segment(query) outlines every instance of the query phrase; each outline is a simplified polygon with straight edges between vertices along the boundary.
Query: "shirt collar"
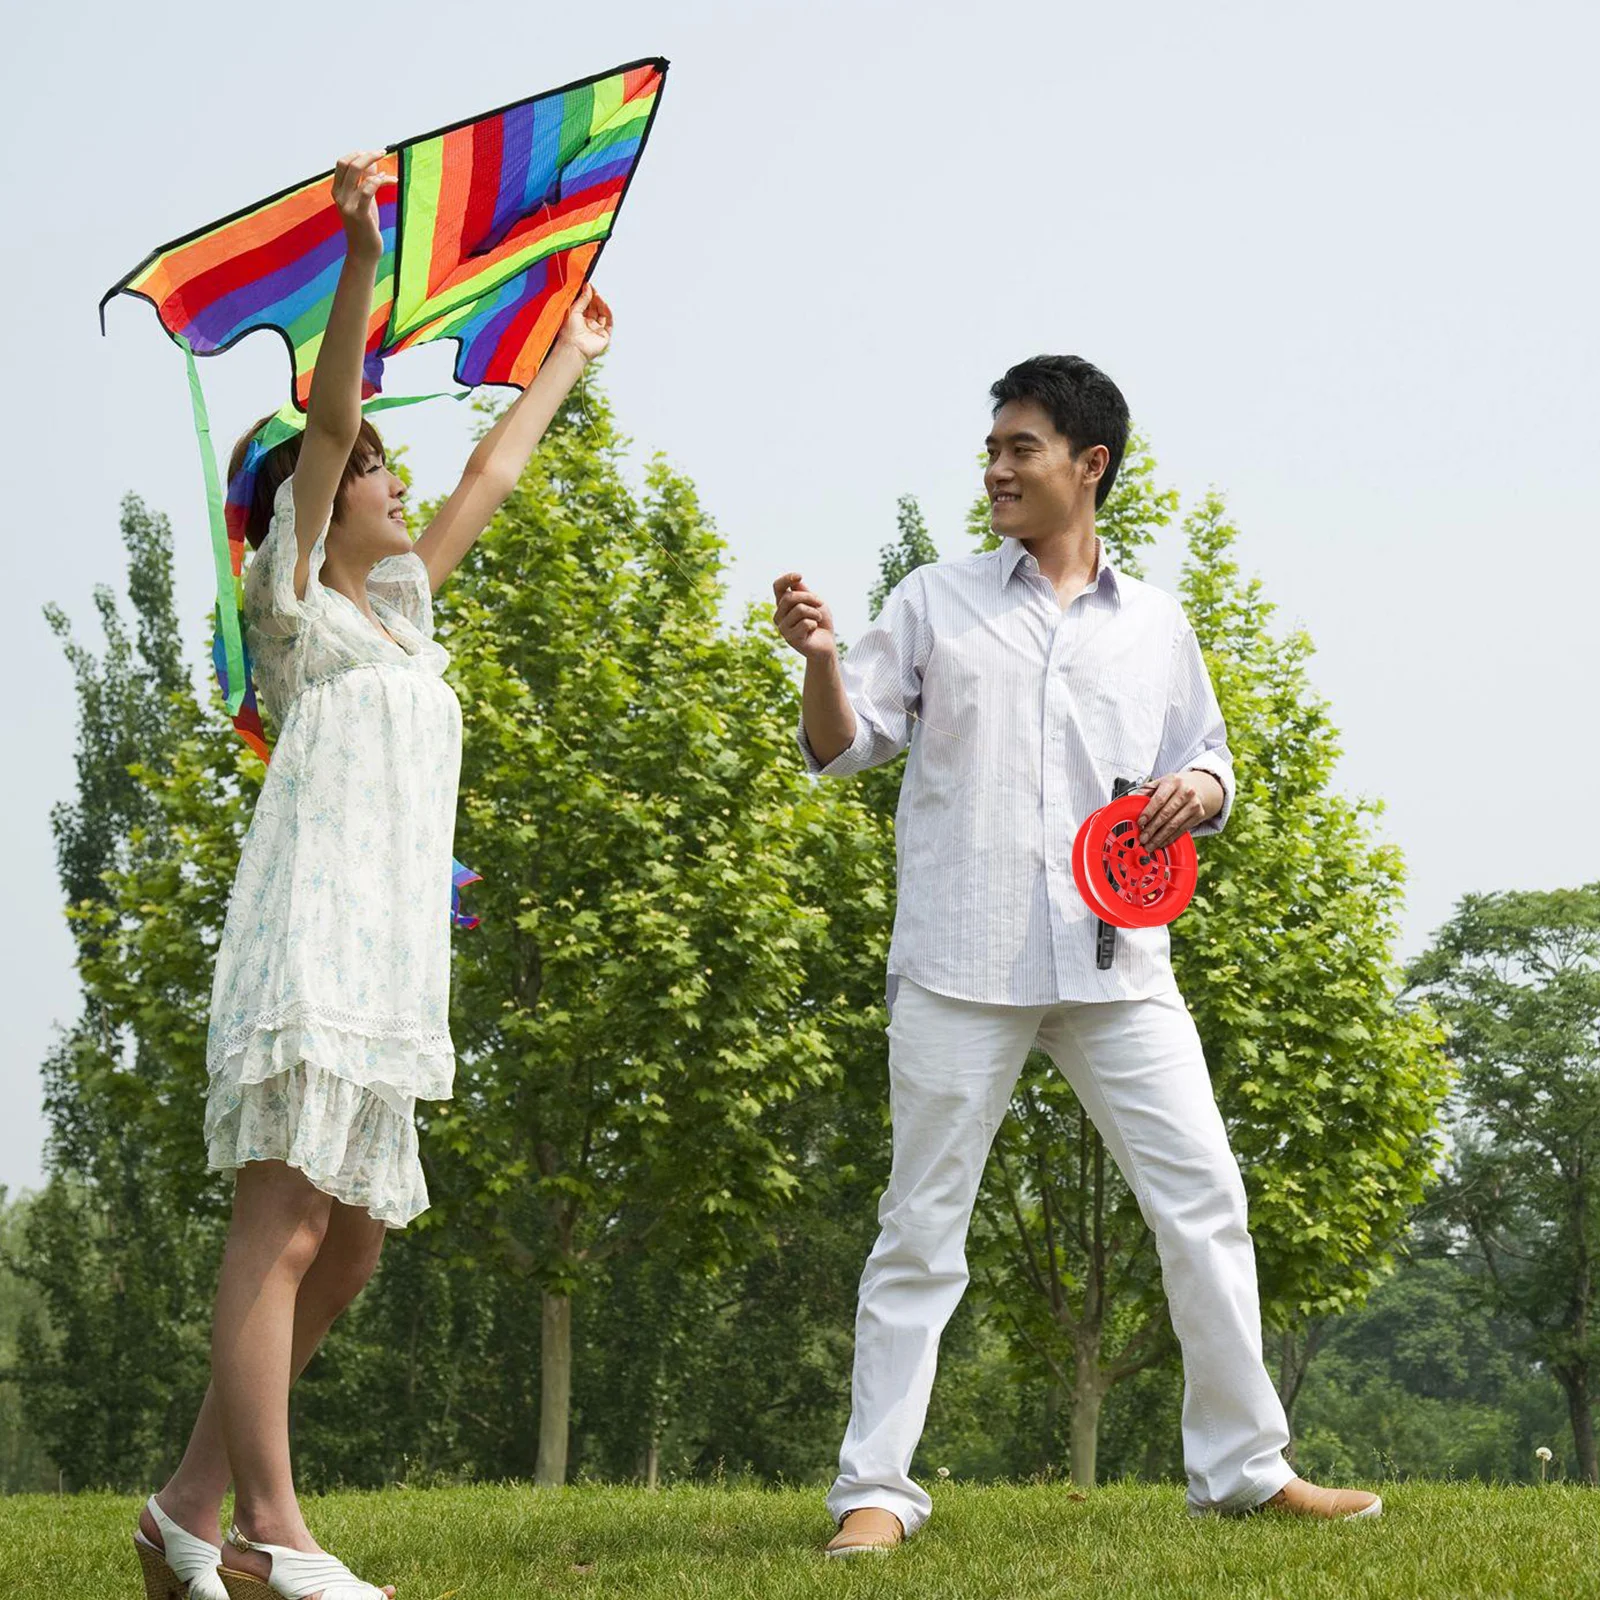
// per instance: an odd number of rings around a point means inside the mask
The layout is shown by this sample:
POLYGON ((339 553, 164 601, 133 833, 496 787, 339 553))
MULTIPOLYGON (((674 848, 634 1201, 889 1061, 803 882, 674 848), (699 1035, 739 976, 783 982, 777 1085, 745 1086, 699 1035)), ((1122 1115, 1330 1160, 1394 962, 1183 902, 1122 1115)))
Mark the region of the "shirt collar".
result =
MULTIPOLYGON (((1105 550, 1103 542, 1097 535, 1096 542, 1097 572, 1096 588, 1099 592, 1107 594, 1119 605, 1121 601, 1120 578, 1105 550)), ((1024 558, 1032 559, 1022 541, 1010 537, 1003 537, 1000 546, 1000 571, 1002 589, 1007 585, 1024 558)), ((1032 570, 1038 571, 1035 563, 1032 570)))

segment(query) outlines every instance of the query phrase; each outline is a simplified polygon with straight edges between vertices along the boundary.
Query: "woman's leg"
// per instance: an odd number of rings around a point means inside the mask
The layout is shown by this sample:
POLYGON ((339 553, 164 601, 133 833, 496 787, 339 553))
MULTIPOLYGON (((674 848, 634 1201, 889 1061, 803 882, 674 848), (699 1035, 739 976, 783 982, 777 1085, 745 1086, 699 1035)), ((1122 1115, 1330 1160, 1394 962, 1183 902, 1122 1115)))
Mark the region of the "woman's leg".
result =
POLYGON ((307 1538, 294 1496, 288 1440, 288 1396, 293 1374, 293 1339, 296 1306, 302 1285, 325 1241, 334 1202, 282 1161, 262 1161, 238 1169, 232 1222, 221 1268, 212 1338, 213 1391, 235 1486, 237 1519, 257 1539, 294 1545, 307 1538))
MULTIPOLYGON (((235 1490, 234 1522, 253 1541, 307 1551, 320 1549, 304 1523, 293 1487, 287 1432, 288 1389, 331 1324, 371 1277, 381 1248, 383 1227, 363 1211, 317 1196, 322 1203, 313 1254, 301 1265, 300 1249, 307 1237, 301 1232, 272 1259, 270 1242, 258 1260, 243 1250, 232 1286, 240 1304, 236 1310, 221 1287, 213 1338, 214 1380, 235 1490), (264 1282, 294 1276, 295 1288, 291 1337, 285 1350, 280 1313, 262 1314, 256 1308, 268 1297, 264 1282), (294 1327, 304 1328, 304 1347, 296 1349, 294 1327), (262 1357, 273 1364, 269 1373, 261 1373, 262 1357)), ((271 1557, 224 1543, 224 1565, 265 1579, 271 1571, 271 1557)), ((223 1282, 228 1285, 229 1261, 225 1256, 223 1282)))
MULTIPOLYGON (((376 1266, 387 1229, 362 1209, 331 1202, 320 1248, 301 1280, 294 1304, 291 1364, 292 1378, 298 1379, 332 1324, 367 1284, 376 1266)), ((208 1387, 181 1463, 157 1497, 163 1510, 188 1531, 214 1541, 222 1502, 231 1478, 215 1384, 208 1387)), ((147 1513, 141 1514, 141 1527, 146 1538, 159 1545, 159 1533, 147 1513)))

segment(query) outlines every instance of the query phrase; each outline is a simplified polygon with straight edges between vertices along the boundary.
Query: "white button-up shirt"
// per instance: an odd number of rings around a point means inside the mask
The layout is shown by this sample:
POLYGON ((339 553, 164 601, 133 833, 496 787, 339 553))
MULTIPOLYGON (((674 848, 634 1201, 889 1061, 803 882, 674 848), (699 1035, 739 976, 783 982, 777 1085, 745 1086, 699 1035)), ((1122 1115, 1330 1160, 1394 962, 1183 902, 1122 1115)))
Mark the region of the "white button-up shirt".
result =
POLYGON ((1113 784, 1196 768, 1214 774, 1225 791, 1223 810, 1194 833, 1220 831, 1232 806, 1234 780, 1225 727, 1193 630, 1175 597, 1114 569, 1099 545, 1097 577, 1064 607, 1024 545, 1009 537, 994 551, 916 568, 892 591, 875 623, 844 655, 841 674, 857 723, 852 744, 826 766, 818 762, 801 725, 797 738, 810 771, 840 777, 886 762, 910 745, 896 819, 898 904, 888 963, 891 1004, 896 974, 951 998, 1015 1005, 1142 998, 1172 985, 1167 929, 1117 930, 1113 966, 1096 967, 1097 916, 1078 895, 1071 869, 1071 847, 1082 818, 1111 799, 1113 784))

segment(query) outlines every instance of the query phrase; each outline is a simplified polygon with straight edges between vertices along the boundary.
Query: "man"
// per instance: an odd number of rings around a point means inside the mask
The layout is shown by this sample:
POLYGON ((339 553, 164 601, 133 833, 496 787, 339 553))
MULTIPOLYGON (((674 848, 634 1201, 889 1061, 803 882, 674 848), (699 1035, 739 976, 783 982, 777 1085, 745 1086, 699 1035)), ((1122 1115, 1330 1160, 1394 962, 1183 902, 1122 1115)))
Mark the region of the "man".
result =
POLYGON ((1224 827, 1235 787, 1225 729, 1194 633, 1176 599, 1114 569, 1094 528, 1127 446, 1128 406, 1112 381, 1084 359, 1042 356, 1013 367, 991 390, 994 408, 985 478, 998 550, 913 570, 841 665, 829 608, 796 572, 776 580, 775 624, 806 661, 799 745, 812 772, 845 777, 910 750, 897 814, 898 906, 888 965, 893 1166, 859 1293, 852 1413, 828 1507, 838 1526, 829 1556, 890 1548, 922 1526, 932 1502, 909 1475, 934 1376, 939 1338, 967 1283, 964 1240, 988 1151, 1030 1047, 1045 1048, 1080 1098, 1153 1228, 1185 1369, 1183 1433, 1191 1512, 1242 1513, 1265 1505, 1325 1519, 1380 1514, 1377 1495, 1317 1488, 1298 1478, 1281 1454, 1289 1442, 1285 1415, 1261 1359, 1258 1290, 1243 1187, 1214 1098, 1198 1035, 1171 973, 1166 929, 1105 933, 1073 884, 1070 849, 1082 818, 1111 799, 1119 779, 1149 790, 1140 833, 1152 847, 1224 827))

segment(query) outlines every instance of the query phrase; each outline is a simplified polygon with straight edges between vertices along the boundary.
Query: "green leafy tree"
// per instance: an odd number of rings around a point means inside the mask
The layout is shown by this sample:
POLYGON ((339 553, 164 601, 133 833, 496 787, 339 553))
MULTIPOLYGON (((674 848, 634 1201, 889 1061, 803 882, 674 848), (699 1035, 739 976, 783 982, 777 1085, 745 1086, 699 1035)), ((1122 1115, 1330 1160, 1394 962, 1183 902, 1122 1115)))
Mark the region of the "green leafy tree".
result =
POLYGON ((1411 981, 1445 1019, 1461 1079, 1452 1115, 1452 1161, 1439 1209, 1457 1227, 1460 1247, 1482 1261, 1495 1310, 1512 1324, 1522 1347, 1557 1379, 1566 1400, 1579 1477, 1600 1483, 1594 1424, 1596 1360, 1600 1357, 1600 979, 1600 883, 1576 889, 1468 895, 1410 972, 1411 981))
POLYGON ((197 1028, 188 990, 196 967, 194 930, 185 922, 204 866, 185 862, 186 841, 173 833, 161 791, 177 781, 180 745, 196 730, 197 714, 184 676, 171 587, 171 538, 167 522, 130 496, 121 511, 135 624, 130 630, 108 589, 94 593, 106 647, 98 656, 77 641, 59 608, 46 610, 73 670, 78 706, 77 793, 53 812, 59 868, 84 989, 83 1015, 59 1040, 44 1067, 51 1181, 30 1207, 17 1267, 34 1289, 38 1305, 17 1330, 17 1368, 28 1418, 72 1484, 139 1483, 174 1454, 206 1382, 203 1306, 218 1236, 200 1140, 197 1085, 203 1087, 203 1014, 197 1028), (146 927, 161 953, 130 983, 121 981, 122 953, 146 927), (169 1069, 179 1058, 199 1065, 179 1087, 169 1069), (135 903, 123 897, 128 874, 140 877, 144 898, 135 903), (171 869, 158 881, 141 870, 159 860, 171 869))
MULTIPOLYGON (((1494 1312, 1481 1263, 1468 1257, 1407 1254, 1363 1306, 1333 1321, 1305 1385, 1298 1413, 1297 1461, 1310 1476, 1474 1477, 1488 1481, 1538 1481, 1537 1446, 1556 1440, 1564 1411, 1560 1389, 1520 1351, 1514 1324, 1494 1312)), ((1420 1233, 1411 1240, 1413 1251, 1433 1247, 1420 1233)))
POLYGON ((17 1335, 25 1321, 38 1330, 45 1310, 37 1286, 18 1274, 14 1265, 24 1253, 27 1222, 34 1197, 26 1192, 14 1199, 0 1185, 0 1494, 52 1491, 58 1487, 57 1471, 39 1434, 25 1415, 15 1367, 17 1335))
POLYGON ((1392 1264, 1394 1247, 1435 1174, 1441 1153, 1440 1120, 1452 1079, 1438 1019, 1426 1006, 1402 1006, 1394 948, 1405 887, 1400 850, 1373 837, 1382 802, 1344 797, 1332 787, 1341 745, 1326 702, 1309 681, 1312 641, 1301 628, 1277 635, 1259 578, 1243 580, 1232 552, 1237 536, 1219 495, 1211 493, 1188 518, 1181 598, 1199 637, 1227 722, 1239 780, 1228 830, 1204 843, 1196 901, 1174 927, 1174 967, 1195 1018, 1249 1194, 1265 1321, 1276 1337, 1280 1392, 1290 1413, 1319 1322, 1359 1304, 1392 1264))
POLYGON ((869 594, 869 615, 876 619, 890 593, 906 575, 920 566, 939 561, 938 551, 927 531, 926 522, 917 500, 912 494, 901 495, 897 503, 897 540, 881 550, 879 573, 869 594))
MULTIPOLYGON (((794 1154, 779 1139, 780 1108, 830 1082, 829 996, 806 987, 809 956, 829 938, 828 916, 806 883, 798 842, 834 824, 790 754, 797 697, 763 618, 731 631, 720 623, 722 547, 686 480, 655 460, 641 497, 628 489, 609 408, 594 390, 566 411, 453 588, 448 639, 471 725, 462 782, 460 853, 491 868, 475 896, 484 921, 457 965, 454 1030, 460 1056, 457 1099, 429 1119, 443 1217, 471 1216, 494 1264, 534 1278, 541 1291, 538 1482, 566 1477, 572 1378, 572 1301, 621 1256, 645 1252, 685 1274, 730 1269, 769 1231, 769 1218, 800 1187, 794 1154)), ((829 890, 849 898, 849 877, 829 890)))

